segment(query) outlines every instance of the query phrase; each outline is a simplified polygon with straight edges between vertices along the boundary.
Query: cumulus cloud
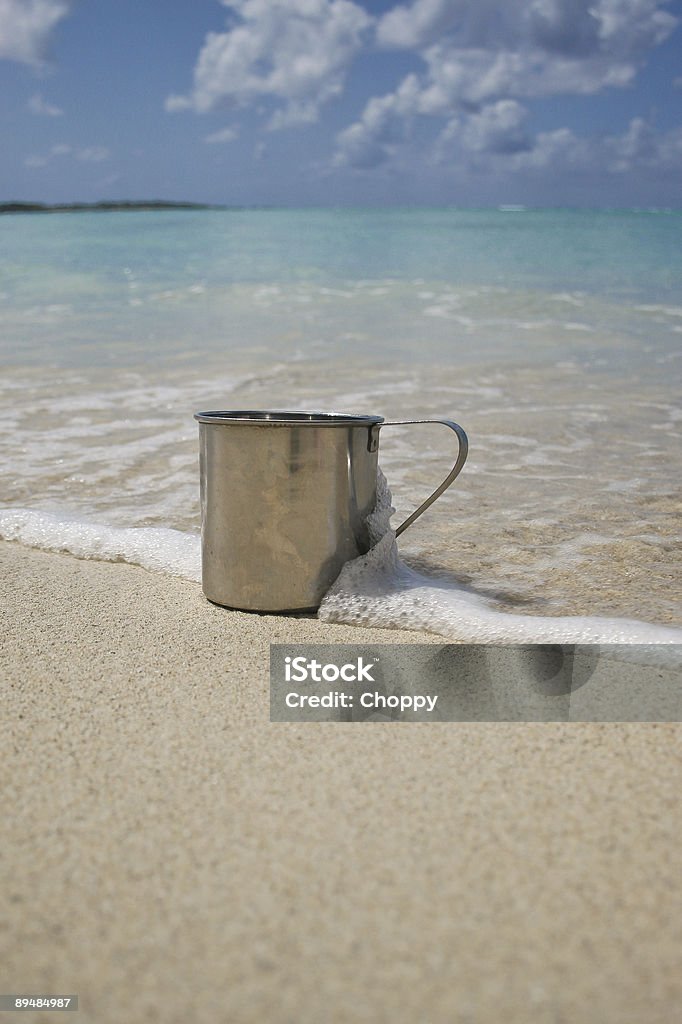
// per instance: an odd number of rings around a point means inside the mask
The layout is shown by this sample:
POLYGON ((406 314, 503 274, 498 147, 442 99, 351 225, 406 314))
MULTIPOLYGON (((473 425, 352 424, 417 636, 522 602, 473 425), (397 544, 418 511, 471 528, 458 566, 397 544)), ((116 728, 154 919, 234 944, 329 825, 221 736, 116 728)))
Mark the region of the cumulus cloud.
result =
POLYGON ((417 100, 420 89, 417 77, 409 74, 394 93, 371 99, 366 106, 360 120, 342 131, 337 138, 338 146, 335 161, 337 165, 347 164, 364 169, 374 167, 391 157, 399 144, 408 135, 410 120, 418 108, 417 100))
POLYGON ((0 0, 0 59, 7 59, 31 65, 40 65, 44 60, 51 33, 57 23, 69 13, 71 5, 67 0, 0 0))
POLYGON ((58 117, 63 115, 62 109, 46 101, 40 93, 35 93, 28 101, 27 106, 30 112, 39 116, 58 117))
POLYGON ((478 49, 515 51, 532 49, 572 57, 585 56, 600 51, 623 56, 648 49, 665 39, 676 25, 676 19, 663 9, 666 0, 504 0, 415 0, 411 5, 399 5, 386 13, 377 25, 377 38, 380 44, 388 47, 420 49, 447 39, 454 48, 462 50, 478 49))
POLYGON ((526 126, 528 114, 524 107, 514 100, 502 100, 484 107, 481 111, 470 116, 462 132, 462 142, 465 148, 474 152, 486 152, 509 154, 531 150, 531 141, 526 126))
MULTIPOLYGON (((538 133, 526 150, 513 156, 504 169, 510 171, 518 171, 543 170, 549 168, 577 168, 588 169, 593 167, 598 145, 595 141, 581 138, 568 128, 561 128, 548 132, 538 133)), ((493 172, 499 168, 493 167, 493 172)))
MULTIPOLYGON (((398 163, 412 151, 419 120, 430 119, 440 130, 433 152, 418 157, 484 173, 540 173, 568 167, 578 172, 598 169, 615 177, 635 168, 672 168, 681 166, 682 132, 658 133, 647 121, 634 118, 624 132, 587 138, 566 127, 533 134, 529 106, 533 99, 560 95, 585 96, 631 84, 653 48, 665 40, 677 25, 668 0, 404 0, 374 18, 360 0, 220 0, 230 17, 225 31, 208 33, 196 59, 192 86, 186 94, 167 97, 166 110, 205 113, 224 108, 251 107, 270 130, 317 121, 323 106, 341 93, 352 59, 368 44, 384 49, 410 51, 421 64, 388 92, 370 97, 356 119, 337 135, 333 165, 367 171, 392 162, 398 163)), ((208 144, 230 143, 238 131, 230 125, 204 137, 208 144)), ((266 148, 259 142, 253 156, 261 159, 266 148)))
POLYGON ((273 129, 316 120, 321 106, 342 91, 347 67, 361 46, 372 19, 363 8, 350 0, 220 0, 238 20, 227 32, 208 34, 196 62, 193 87, 188 95, 170 95, 165 102, 168 112, 189 109, 202 114, 224 105, 239 107, 264 98, 273 100, 277 105, 269 125, 273 129))
POLYGON ((527 112, 521 107, 507 107, 505 100, 464 118, 456 120, 454 129, 447 125, 440 140, 442 162, 448 161, 448 146, 456 147, 457 166, 478 174, 507 176, 514 173, 551 172, 558 174, 568 169, 574 172, 608 174, 616 176, 637 170, 653 171, 661 173, 682 171, 682 128, 660 134, 643 118, 633 118, 624 132, 581 137, 567 127, 531 135, 526 126, 527 112))
POLYGON ((519 99, 556 95, 585 95, 631 83, 649 51, 670 35, 678 21, 664 9, 666 0, 505 0, 416 0, 390 9, 378 22, 375 36, 380 47, 417 50, 425 68, 419 76, 409 75, 394 93, 371 99, 357 122, 339 134, 336 162, 368 167, 367 154, 374 156, 374 164, 391 158, 391 149, 381 141, 390 120, 395 134, 401 117, 408 123, 417 115, 446 119, 451 131, 460 114, 466 115, 462 144, 469 149, 488 146, 492 151, 526 149, 528 144, 521 122, 525 119, 519 99), (386 112, 382 120, 375 117, 377 107, 386 112), (409 102, 405 102, 404 89, 409 81, 409 102))

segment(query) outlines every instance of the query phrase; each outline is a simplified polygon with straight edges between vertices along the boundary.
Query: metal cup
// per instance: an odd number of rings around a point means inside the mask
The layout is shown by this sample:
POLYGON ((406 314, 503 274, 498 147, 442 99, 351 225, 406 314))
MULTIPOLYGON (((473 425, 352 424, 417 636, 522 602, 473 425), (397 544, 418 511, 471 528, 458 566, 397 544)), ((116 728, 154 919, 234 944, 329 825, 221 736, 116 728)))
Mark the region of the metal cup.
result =
POLYGON ((455 465, 443 482, 395 531, 398 536, 451 484, 467 458, 467 438, 461 426, 449 420, 410 420, 385 423, 382 417, 305 412, 211 411, 194 414, 200 425, 200 477, 202 520, 202 583, 205 596, 214 603, 238 609, 265 612, 315 610, 347 561, 368 551, 370 543, 366 521, 376 502, 379 432, 383 426, 416 423, 442 423, 457 433, 459 447, 455 465))

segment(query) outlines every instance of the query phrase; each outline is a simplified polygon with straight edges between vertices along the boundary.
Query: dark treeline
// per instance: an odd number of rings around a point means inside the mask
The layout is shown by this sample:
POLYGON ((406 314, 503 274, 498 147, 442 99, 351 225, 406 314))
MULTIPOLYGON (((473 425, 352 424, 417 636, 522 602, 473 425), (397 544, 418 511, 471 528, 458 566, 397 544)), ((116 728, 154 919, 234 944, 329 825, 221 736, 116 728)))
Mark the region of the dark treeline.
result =
POLYGON ((59 212, 141 210, 184 209, 224 209, 224 207, 198 203, 155 200, 125 200, 121 201, 102 201, 91 203, 84 203, 80 202, 59 204, 50 204, 35 202, 14 202, 0 203, 0 214, 13 213, 50 213, 59 212))

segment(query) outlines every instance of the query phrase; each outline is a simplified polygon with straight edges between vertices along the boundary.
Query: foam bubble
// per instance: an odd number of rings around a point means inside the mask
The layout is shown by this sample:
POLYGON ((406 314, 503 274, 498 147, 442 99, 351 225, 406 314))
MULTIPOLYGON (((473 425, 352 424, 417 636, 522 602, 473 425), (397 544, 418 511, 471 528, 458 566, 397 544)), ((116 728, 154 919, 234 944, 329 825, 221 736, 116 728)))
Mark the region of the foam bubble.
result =
POLYGON ((367 554, 347 563, 323 601, 319 614, 323 621, 389 628, 401 628, 434 632, 455 641, 481 643, 573 643, 682 644, 682 630, 617 618, 524 616, 499 612, 491 602, 455 584, 428 578, 406 566, 400 559, 390 520, 393 511, 391 493, 380 470, 378 485, 377 508, 369 520, 370 534, 373 546, 367 554))
POLYGON ((0 539, 18 541, 25 545, 48 551, 66 552, 81 558, 136 564, 153 571, 160 571, 197 581, 201 581, 201 560, 200 537, 168 528, 148 527, 122 528, 96 522, 60 517, 46 512, 18 508, 14 509, 0 509, 0 539))

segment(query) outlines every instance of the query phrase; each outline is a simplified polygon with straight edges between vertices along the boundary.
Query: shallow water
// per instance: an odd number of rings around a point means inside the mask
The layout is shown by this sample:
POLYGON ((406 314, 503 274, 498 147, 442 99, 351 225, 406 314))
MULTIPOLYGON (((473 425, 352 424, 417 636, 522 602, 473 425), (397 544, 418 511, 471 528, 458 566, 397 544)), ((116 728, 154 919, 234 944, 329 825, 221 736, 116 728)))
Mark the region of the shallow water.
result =
MULTIPOLYGON (((76 520, 104 530, 154 528, 148 537, 171 565, 176 541, 188 552, 199 531, 197 433, 191 413, 199 408, 311 408, 378 413, 392 419, 444 415, 460 421, 470 434, 471 456, 455 486, 399 540, 401 553, 411 569, 494 600, 505 611, 537 615, 618 615, 660 623, 681 623, 679 487, 682 305, 674 287, 680 278, 681 216, 602 212, 395 211, 273 211, 95 214, 1 218, 0 351, 5 369, 0 384, 0 534, 58 549, 76 520), (34 514, 20 530, 16 516, 20 507, 34 514)), ((394 493, 399 517, 408 513, 447 471, 452 441, 443 427, 383 429, 380 458, 394 493)), ((139 546, 129 533, 112 542, 119 558, 140 560, 139 546)), ((103 558, 107 542, 90 534, 79 553, 103 558)))
POLYGON ((546 616, 506 613, 491 601, 452 581, 427 576, 407 566, 400 557, 390 521, 393 512, 391 492, 381 472, 378 481, 377 506, 369 521, 372 546, 367 554, 347 563, 323 601, 318 615, 324 621, 397 628, 425 629, 454 640, 472 643, 536 643, 540 637, 547 644, 674 644, 677 659, 682 641, 682 630, 625 619, 590 616, 546 616))

